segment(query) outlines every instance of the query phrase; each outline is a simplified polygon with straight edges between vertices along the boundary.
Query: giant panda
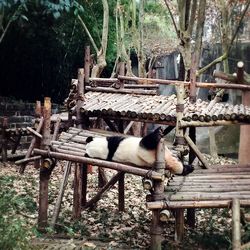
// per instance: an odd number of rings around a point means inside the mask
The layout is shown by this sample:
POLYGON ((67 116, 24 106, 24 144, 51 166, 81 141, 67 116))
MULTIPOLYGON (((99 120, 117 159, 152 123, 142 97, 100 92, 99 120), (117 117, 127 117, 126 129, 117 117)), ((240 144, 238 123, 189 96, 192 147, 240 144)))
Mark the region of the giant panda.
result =
MULTIPOLYGON (((160 126, 156 130, 142 138, 134 137, 113 136, 109 137, 88 137, 86 140, 86 157, 95 158, 123 163, 131 164, 143 167, 152 167, 156 160, 156 152, 157 146, 163 135, 163 133, 160 126)), ((166 169, 167 169, 174 174, 183 175, 187 175, 193 171, 193 167, 189 165, 183 165, 178 159, 174 157, 165 144, 165 155, 166 169)))

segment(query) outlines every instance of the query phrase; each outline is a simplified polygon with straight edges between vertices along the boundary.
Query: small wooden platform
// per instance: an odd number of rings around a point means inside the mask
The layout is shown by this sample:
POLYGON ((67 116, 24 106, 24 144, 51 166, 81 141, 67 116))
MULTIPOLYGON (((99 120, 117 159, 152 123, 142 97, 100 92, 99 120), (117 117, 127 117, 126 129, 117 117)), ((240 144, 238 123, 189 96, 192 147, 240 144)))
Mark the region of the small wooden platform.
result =
MULTIPOLYGON (((211 166, 211 169, 201 170, 197 170, 185 177, 179 176, 175 176, 169 180, 167 185, 165 188, 165 202, 159 202, 158 207, 171 209, 184 208, 230 208, 233 198, 238 198, 240 202, 240 207, 250 207, 250 164, 246 165, 233 165, 211 166)), ((154 204, 148 203, 149 208, 154 204)))

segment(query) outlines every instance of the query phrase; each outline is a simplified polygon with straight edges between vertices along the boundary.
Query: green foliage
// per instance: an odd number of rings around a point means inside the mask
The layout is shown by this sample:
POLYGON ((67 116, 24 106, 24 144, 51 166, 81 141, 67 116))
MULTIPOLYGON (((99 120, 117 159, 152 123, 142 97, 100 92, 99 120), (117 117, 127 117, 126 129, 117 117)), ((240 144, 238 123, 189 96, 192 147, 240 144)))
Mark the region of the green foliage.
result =
MULTIPOLYGON (((71 79, 76 77, 78 68, 83 67, 83 62, 84 46, 90 44, 88 37, 77 19, 77 14, 81 15, 98 47, 100 44, 100 39, 102 32, 102 20, 103 10, 101 1, 94 1, 80 0, 76 1, 30 0, 25 0, 25 8, 22 8, 18 20, 12 23, 6 33, 4 38, 0 44, 0 65, 1 69, 0 74, 0 80, 6 84, 1 85, 1 95, 9 96, 13 96, 17 98, 31 101, 42 100, 44 96, 50 96, 54 102, 61 103, 67 96, 71 79)), ((110 76, 111 66, 115 57, 115 25, 113 11, 115 4, 115 0, 109 1, 110 11, 110 28, 107 53, 107 61, 109 65, 104 72, 105 76, 110 76)), ((4 27, 21 2, 16 0, 16 5, 11 0, 9 5, 5 7, 5 14, 3 22, 4 27)), ((4 0, 5 4, 10 1, 4 0)))
POLYGON ((30 231, 27 227, 26 222, 17 215, 21 212, 24 213, 28 211, 30 212, 34 212, 36 208, 36 204, 31 197, 17 194, 13 187, 15 179, 16 178, 8 176, 0 177, 0 249, 10 250, 15 249, 31 249, 29 246, 29 239, 30 231))

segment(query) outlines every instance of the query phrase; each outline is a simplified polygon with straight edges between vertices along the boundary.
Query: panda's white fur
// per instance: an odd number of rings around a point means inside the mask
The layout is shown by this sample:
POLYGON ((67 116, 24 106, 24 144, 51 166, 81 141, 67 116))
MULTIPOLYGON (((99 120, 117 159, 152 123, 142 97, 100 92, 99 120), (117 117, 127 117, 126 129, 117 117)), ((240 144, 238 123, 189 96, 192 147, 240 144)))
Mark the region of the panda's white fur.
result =
MULTIPOLYGON (((128 137, 121 141, 115 152, 114 156, 112 157, 112 161, 120 162, 123 163, 132 164, 140 166, 144 166, 149 167, 153 165, 155 161, 155 155, 156 151, 154 150, 146 150, 139 145, 141 138, 132 137, 128 137)), ((107 159, 109 153, 108 146, 108 142, 106 138, 93 138, 93 140, 86 145, 86 152, 88 156, 92 158, 107 159)))
MULTIPOLYGON (((151 147, 148 143, 152 140, 154 145, 159 142, 159 132, 155 131, 147 137, 140 138, 134 137, 129 137, 125 138, 121 137, 105 137, 97 138, 90 137, 87 139, 86 152, 87 156, 93 158, 97 158, 106 160, 110 160, 126 164, 131 164, 139 166, 152 167, 156 160, 156 146, 151 147), (114 151, 110 155, 110 151, 114 151)), ((175 174, 181 174, 185 175, 193 171, 193 168, 190 166, 184 166, 177 158, 173 156, 171 152, 165 144, 165 155, 166 169, 175 174)))

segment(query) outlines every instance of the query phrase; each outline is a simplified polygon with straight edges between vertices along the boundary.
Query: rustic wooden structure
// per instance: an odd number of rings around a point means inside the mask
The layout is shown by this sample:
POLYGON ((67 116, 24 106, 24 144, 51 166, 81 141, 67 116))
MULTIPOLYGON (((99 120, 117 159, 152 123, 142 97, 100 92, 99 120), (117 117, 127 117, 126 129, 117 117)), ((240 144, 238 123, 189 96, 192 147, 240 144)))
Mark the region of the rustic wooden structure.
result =
POLYGON ((8 118, 4 116, 3 120, 0 125, 0 134, 1 142, 0 140, 1 152, 0 161, 5 162, 8 160, 16 160, 21 159, 25 156, 26 152, 24 150, 22 153, 18 152, 17 151, 21 141, 22 137, 31 136, 33 131, 33 129, 28 127, 29 128, 9 128, 8 123, 8 118), (10 153, 8 153, 8 149, 10 149, 10 153))
MULTIPOLYGON (((161 249, 163 222, 168 219, 170 209, 176 210, 176 240, 182 240, 184 232, 184 209, 219 207, 233 208, 233 243, 234 249, 238 249, 239 243, 239 207, 250 207, 250 165, 220 166, 210 166, 206 161, 195 144, 195 126, 211 126, 237 124, 250 124, 250 107, 243 105, 232 105, 213 102, 206 102, 199 100, 185 98, 185 89, 190 86, 190 82, 185 82, 120 76, 111 79, 89 78, 89 47, 85 55, 85 67, 79 71, 77 80, 73 80, 69 96, 65 102, 71 114, 76 116, 76 127, 70 127, 68 131, 61 133, 57 139, 57 132, 53 135, 53 139, 49 141, 49 112, 43 114, 44 119, 43 124, 41 146, 33 149, 33 154, 41 158, 39 213, 39 226, 44 227, 47 223, 48 181, 51 170, 55 164, 56 160, 61 159, 69 162, 67 166, 52 221, 52 226, 54 226, 59 213, 60 203, 70 167, 74 167, 73 162, 80 164, 75 166, 73 217, 76 219, 80 217, 82 206, 85 208, 93 206, 100 198, 102 194, 117 182, 119 183, 119 209, 124 210, 124 173, 130 173, 145 177, 144 187, 152 190, 151 194, 147 196, 147 207, 152 210, 151 239, 151 249, 161 249), (175 126, 176 130, 176 148, 180 157, 184 156, 189 145, 191 153, 190 164, 197 155, 205 170, 198 170, 186 177, 171 177, 168 181, 168 185, 164 187, 165 172, 164 167, 164 151, 161 140, 158 147, 156 166, 152 169, 144 169, 123 164, 84 157, 85 149, 85 141, 88 136, 106 136, 120 132, 128 132, 135 121, 146 123, 152 123, 169 125, 168 132, 175 126), (99 166, 99 173, 101 185, 100 190, 95 197, 88 201, 86 199, 87 185, 87 164, 99 166), (177 96, 159 96, 158 91, 158 84, 175 85, 177 90, 177 96), (109 181, 105 180, 102 168, 109 168, 119 171, 109 181), (91 129, 90 126, 98 127, 101 118, 113 133, 102 130, 91 129), (189 135, 184 131, 189 127, 189 135)), ((216 88, 228 88, 249 91, 250 86, 242 84, 224 84, 192 82, 193 87, 216 88)), ((194 224, 194 213, 190 213, 190 217, 194 224)), ((35 137, 39 138, 38 134, 33 131, 35 137)), ((27 161, 33 158, 27 157, 27 161)))

